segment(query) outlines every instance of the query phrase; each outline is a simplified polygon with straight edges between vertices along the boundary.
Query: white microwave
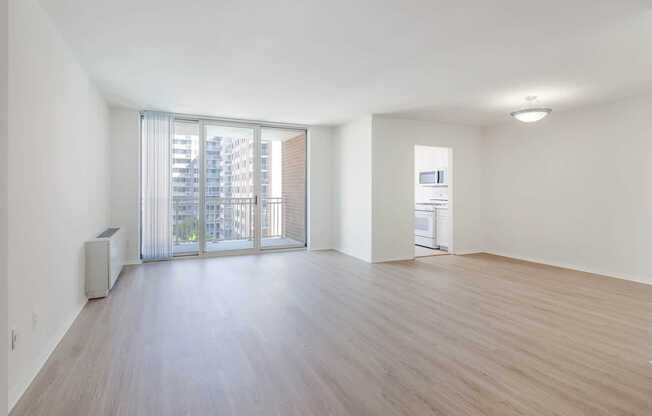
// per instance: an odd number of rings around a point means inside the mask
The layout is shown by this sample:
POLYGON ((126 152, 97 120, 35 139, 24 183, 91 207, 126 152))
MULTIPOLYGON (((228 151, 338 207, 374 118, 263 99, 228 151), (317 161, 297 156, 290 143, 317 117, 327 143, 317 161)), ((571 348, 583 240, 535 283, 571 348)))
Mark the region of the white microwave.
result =
POLYGON ((423 185, 427 185, 446 184, 446 174, 445 170, 435 170, 431 171, 423 171, 419 173, 419 184, 423 185))

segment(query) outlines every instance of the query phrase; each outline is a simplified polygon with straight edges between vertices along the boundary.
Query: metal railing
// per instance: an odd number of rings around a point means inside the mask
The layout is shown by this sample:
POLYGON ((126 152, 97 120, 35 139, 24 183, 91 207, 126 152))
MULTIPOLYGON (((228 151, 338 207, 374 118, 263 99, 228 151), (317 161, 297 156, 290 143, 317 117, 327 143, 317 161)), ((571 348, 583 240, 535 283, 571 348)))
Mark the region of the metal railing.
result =
POLYGON ((173 197, 172 202, 172 216, 173 230, 172 235, 173 245, 176 247, 190 246, 197 245, 199 241, 199 202, 198 198, 178 197, 173 197))
MULTIPOLYGON (((244 240, 253 240, 254 234, 255 198, 228 198, 207 196, 205 202, 205 241, 216 243, 221 241, 244 240)), ((177 196, 172 199, 173 245, 178 246, 198 244, 200 238, 199 221, 199 199, 193 197, 177 196)), ((276 238, 285 236, 285 224, 283 218, 285 206, 284 198, 261 198, 261 220, 262 238, 276 238)))
POLYGON ((283 216, 284 203, 283 198, 262 198, 261 214, 262 226, 262 237, 266 238, 283 237, 285 234, 283 216))
POLYGON ((206 242, 217 242, 227 240, 252 240, 254 236, 254 216, 255 198, 234 198, 206 197, 206 242))

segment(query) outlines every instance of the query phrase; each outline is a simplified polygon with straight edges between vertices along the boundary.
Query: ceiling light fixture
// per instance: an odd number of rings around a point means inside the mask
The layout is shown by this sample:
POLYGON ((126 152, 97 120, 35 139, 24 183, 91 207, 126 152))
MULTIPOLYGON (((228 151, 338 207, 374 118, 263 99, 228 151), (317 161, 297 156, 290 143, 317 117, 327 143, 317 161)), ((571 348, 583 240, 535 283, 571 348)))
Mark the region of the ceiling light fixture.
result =
MULTIPOLYGON (((515 111, 509 114, 522 122, 529 123, 538 121, 542 119, 548 115, 552 111, 550 108, 538 107, 538 106, 515 111)), ((527 96, 525 99, 529 106, 536 105, 537 96, 527 96)))

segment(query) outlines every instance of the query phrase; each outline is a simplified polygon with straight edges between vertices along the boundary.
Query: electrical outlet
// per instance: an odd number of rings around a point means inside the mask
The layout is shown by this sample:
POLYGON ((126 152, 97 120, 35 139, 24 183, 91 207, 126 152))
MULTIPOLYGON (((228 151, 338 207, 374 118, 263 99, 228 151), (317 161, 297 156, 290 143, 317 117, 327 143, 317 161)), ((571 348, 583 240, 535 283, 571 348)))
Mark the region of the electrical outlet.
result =
POLYGON ((17 333, 15 329, 12 329, 11 334, 11 349, 12 351, 15 350, 17 341, 17 333))
POLYGON ((38 324, 39 316, 36 312, 33 312, 32 315, 32 329, 35 330, 38 324))

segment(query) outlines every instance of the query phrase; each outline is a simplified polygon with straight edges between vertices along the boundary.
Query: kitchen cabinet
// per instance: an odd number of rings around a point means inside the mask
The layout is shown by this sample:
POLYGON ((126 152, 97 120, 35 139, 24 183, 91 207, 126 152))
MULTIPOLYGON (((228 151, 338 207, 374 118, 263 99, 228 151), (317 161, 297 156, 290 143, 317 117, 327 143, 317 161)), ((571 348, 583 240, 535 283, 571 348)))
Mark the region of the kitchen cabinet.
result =
POLYGON ((449 211, 447 207, 436 207, 436 235, 437 245, 443 248, 448 248, 450 241, 450 226, 450 222, 449 211))

